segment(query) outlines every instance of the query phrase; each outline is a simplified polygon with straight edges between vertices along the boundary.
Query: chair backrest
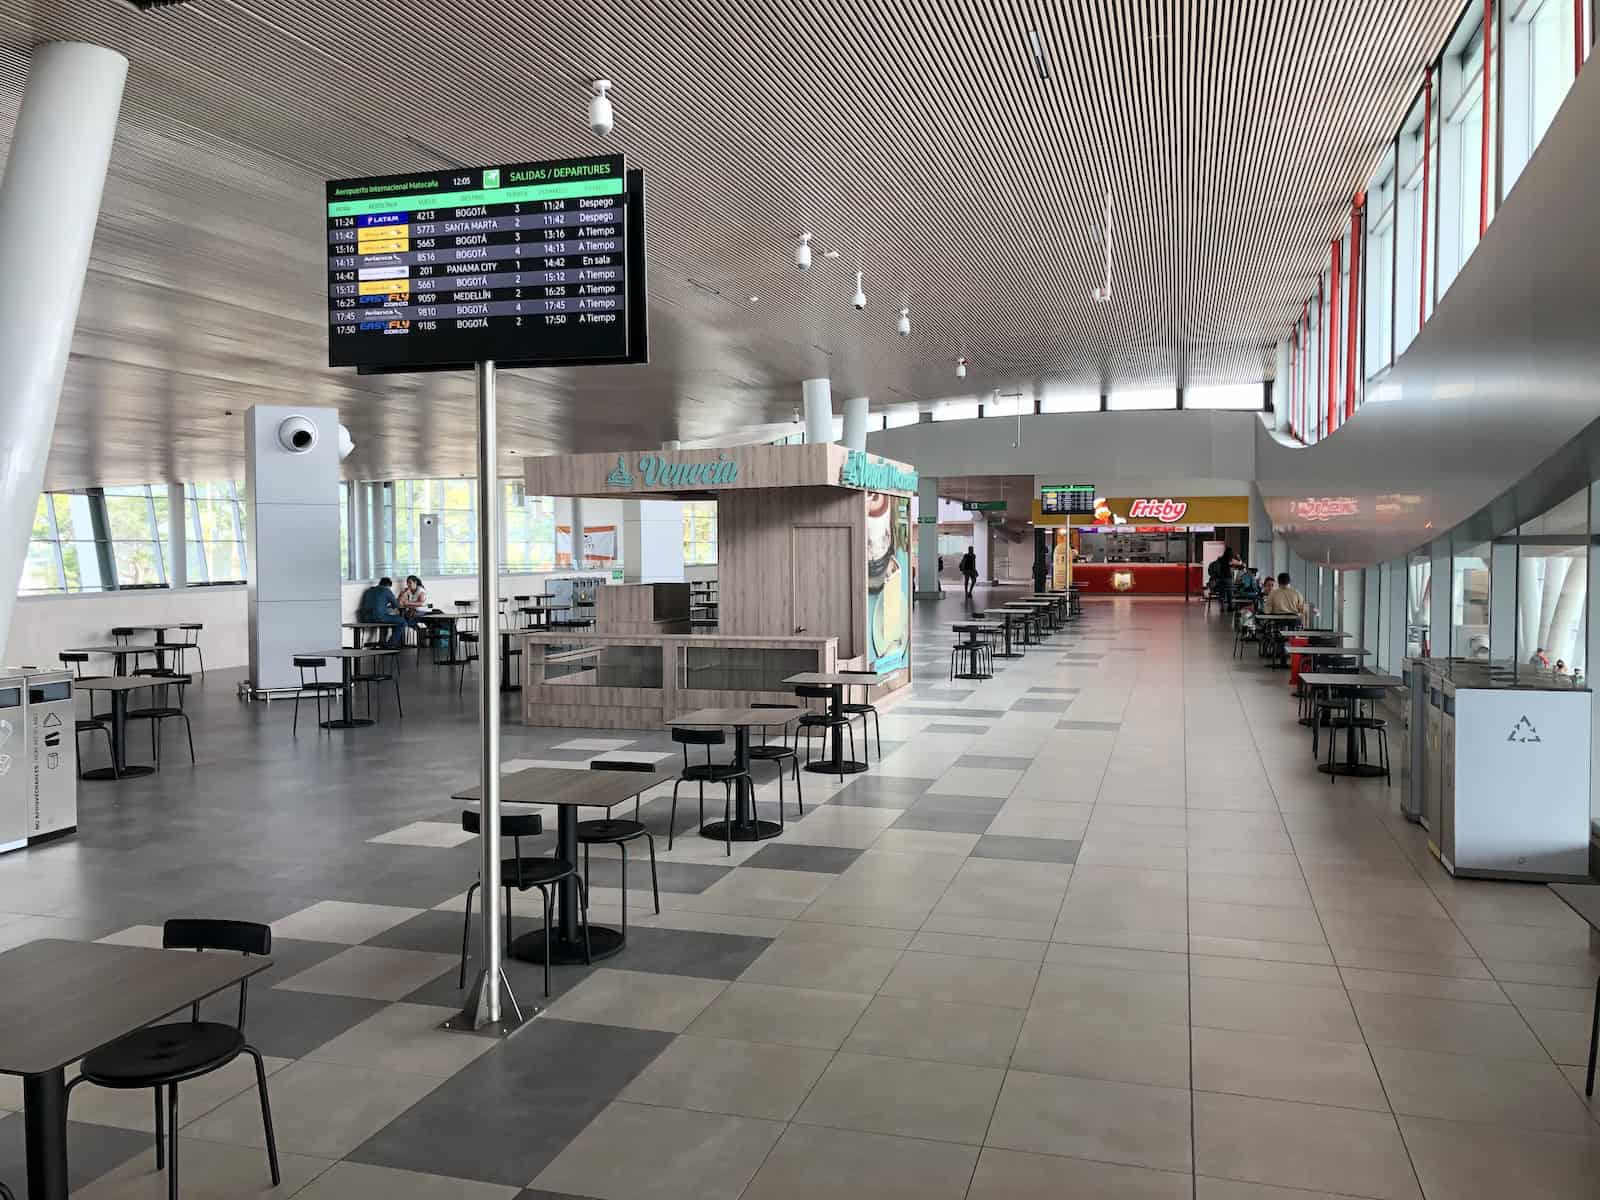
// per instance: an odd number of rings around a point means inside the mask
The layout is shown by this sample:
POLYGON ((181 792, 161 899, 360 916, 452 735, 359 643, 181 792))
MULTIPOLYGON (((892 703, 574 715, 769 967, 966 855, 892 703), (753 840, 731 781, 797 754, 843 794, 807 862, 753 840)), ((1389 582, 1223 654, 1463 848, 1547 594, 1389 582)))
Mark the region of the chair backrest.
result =
POLYGON ((816 685, 797 685, 794 690, 797 697, 809 699, 831 699, 832 695, 831 687, 816 685))
MULTIPOLYGON (((500 833, 502 837, 520 838, 526 836, 537 836, 543 833, 543 825, 541 813, 520 813, 512 814, 502 813, 500 819, 500 833)), ((461 816, 461 826, 464 832, 476 835, 480 833, 482 827, 481 812, 476 809, 464 809, 461 816)))
POLYGON ((876 676, 877 672, 869 670, 842 669, 836 672, 841 675, 862 676, 876 676))
POLYGON ((202 631, 204 627, 203 623, 194 622, 196 623, 184 623, 180 624, 179 628, 186 631, 202 631))
POLYGON ((81 666, 89 660, 89 654, 78 652, 60 652, 58 658, 64 664, 74 664, 77 675, 81 676, 81 666))
POLYGON ((130 627, 122 627, 112 627, 110 631, 112 637, 116 639, 128 638, 133 636, 134 630, 130 627))
POLYGON ((656 771, 656 763, 634 760, 607 760, 595 759, 590 762, 589 766, 592 770, 640 772, 646 773, 656 771))
POLYGON ((163 949, 226 950, 248 955, 264 956, 271 953, 272 933, 269 925, 238 920, 180 918, 167 920, 163 927, 163 949))
POLYGON ((472 600, 458 600, 454 602, 454 607, 458 610, 464 610, 470 608, 472 604, 472 600))
POLYGON ((327 666, 327 660, 321 657, 295 656, 292 661, 293 665, 299 668, 320 668, 327 666))
POLYGON ((671 737, 674 742, 686 746, 694 745, 707 746, 721 745, 726 743, 726 733, 720 728, 672 728, 671 737))

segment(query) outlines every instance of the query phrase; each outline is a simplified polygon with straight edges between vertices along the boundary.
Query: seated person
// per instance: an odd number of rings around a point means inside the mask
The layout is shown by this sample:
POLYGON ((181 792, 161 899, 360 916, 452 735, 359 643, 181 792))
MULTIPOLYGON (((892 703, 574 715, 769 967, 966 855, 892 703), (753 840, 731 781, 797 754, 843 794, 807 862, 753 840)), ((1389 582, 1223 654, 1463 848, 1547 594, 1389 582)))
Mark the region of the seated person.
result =
POLYGON ((417 612, 426 611, 428 607, 428 602, 426 590, 420 578, 414 575, 408 575, 397 597, 397 604, 403 614, 409 616, 414 616, 417 612))
POLYGON ((1303 596, 1292 585, 1291 576, 1285 571, 1277 576, 1277 585, 1265 602, 1264 613, 1271 615, 1293 615, 1299 618, 1302 623, 1309 619, 1312 611, 1303 596))
POLYGON ((405 631, 410 621, 400 610, 392 586, 392 579, 384 577, 363 592, 358 608, 358 621, 364 623, 392 626, 384 644, 388 648, 397 648, 403 645, 405 631))

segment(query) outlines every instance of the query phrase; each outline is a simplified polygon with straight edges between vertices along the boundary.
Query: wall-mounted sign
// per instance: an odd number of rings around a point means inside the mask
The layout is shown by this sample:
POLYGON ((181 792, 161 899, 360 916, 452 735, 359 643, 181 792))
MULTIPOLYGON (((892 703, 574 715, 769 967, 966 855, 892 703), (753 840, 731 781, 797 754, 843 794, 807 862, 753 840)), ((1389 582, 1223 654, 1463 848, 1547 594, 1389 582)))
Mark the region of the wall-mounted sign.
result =
POLYGON ((1041 511, 1048 515, 1090 514, 1095 510, 1096 486, 1091 484, 1046 484, 1040 486, 1040 499, 1041 511))
POLYGON ((1007 502, 1003 500, 987 500, 979 501, 965 500, 960 503, 964 511, 973 512, 1004 512, 1007 508, 1007 502))
POLYGON ((1326 521, 1338 518, 1356 516, 1359 512, 1359 503, 1354 497, 1320 497, 1294 500, 1291 504, 1291 512, 1298 518, 1309 521, 1326 521))
POLYGON ((629 470, 625 456, 617 456, 615 468, 606 476, 606 485, 613 488, 700 487, 735 483, 738 478, 738 465, 725 451, 714 459, 688 461, 670 460, 655 454, 642 454, 637 461, 637 476, 629 470))
POLYGON ((1188 511, 1189 505, 1186 500, 1137 498, 1133 501, 1127 514, 1128 520, 1152 520, 1167 524, 1174 524, 1181 521, 1188 511))
POLYGON ((871 456, 862 451, 850 450, 841 471, 840 483, 845 486, 874 491, 916 492, 919 475, 914 469, 908 470, 891 461, 871 456))

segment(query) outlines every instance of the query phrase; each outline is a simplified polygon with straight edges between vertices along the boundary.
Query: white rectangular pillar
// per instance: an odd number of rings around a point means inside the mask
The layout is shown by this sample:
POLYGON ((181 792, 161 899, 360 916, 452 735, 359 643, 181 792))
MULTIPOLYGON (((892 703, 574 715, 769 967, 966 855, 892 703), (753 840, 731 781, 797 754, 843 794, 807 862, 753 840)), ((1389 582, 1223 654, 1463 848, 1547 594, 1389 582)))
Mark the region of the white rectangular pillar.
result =
POLYGON ((939 479, 923 475, 918 478, 917 507, 917 548, 916 599, 938 599, 942 595, 937 570, 938 550, 939 479))
POLYGON ((681 582, 684 577, 682 503, 674 501, 628 500, 622 502, 622 555, 625 583, 681 582))

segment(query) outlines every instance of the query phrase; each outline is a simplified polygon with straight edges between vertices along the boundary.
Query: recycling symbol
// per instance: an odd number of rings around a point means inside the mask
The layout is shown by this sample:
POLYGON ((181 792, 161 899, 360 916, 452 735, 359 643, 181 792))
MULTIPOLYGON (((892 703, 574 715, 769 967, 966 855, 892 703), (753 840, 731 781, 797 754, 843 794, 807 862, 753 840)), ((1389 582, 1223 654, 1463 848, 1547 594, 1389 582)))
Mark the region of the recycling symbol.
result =
POLYGON ((1508 735, 1506 741, 1525 744, 1532 743, 1540 743, 1542 740, 1537 730, 1525 713, 1518 720, 1508 735))

